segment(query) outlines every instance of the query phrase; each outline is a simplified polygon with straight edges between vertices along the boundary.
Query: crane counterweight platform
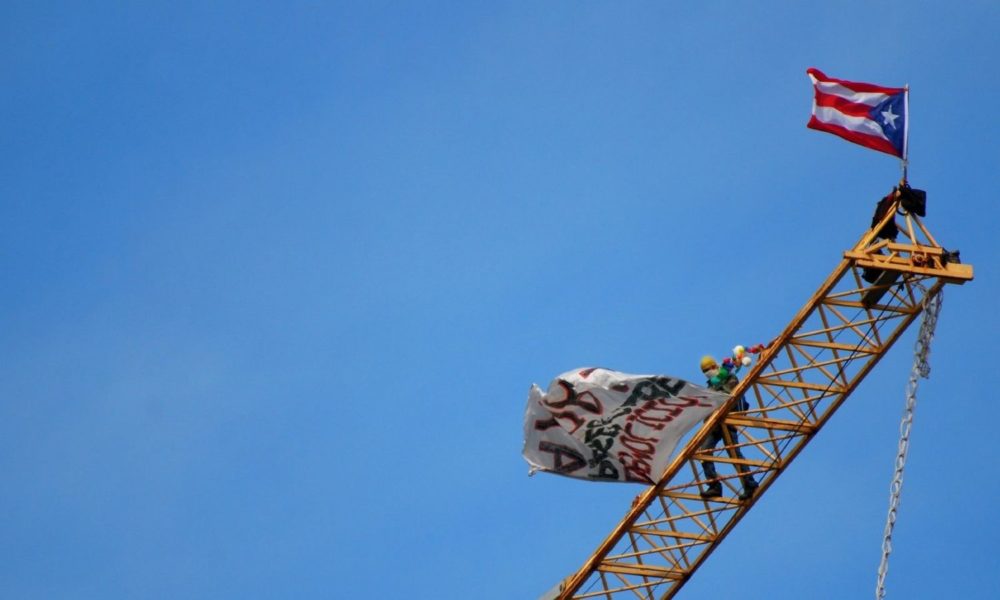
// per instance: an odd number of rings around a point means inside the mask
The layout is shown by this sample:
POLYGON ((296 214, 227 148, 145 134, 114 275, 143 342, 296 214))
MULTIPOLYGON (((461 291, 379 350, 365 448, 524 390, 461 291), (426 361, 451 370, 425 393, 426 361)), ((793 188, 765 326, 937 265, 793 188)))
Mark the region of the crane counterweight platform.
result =
POLYGON ((946 283, 961 284, 972 279, 974 270, 938 244, 922 222, 923 207, 915 211, 896 190, 871 229, 862 236, 783 331, 767 347, 721 409, 717 410, 687 442, 666 468, 656 483, 639 494, 626 514, 579 569, 542 598, 615 600, 619 599, 666 600, 676 594, 843 403, 946 283), (701 449, 703 440, 721 423, 738 431, 737 444, 727 437, 717 448, 701 449), (741 499, 741 477, 749 472, 761 485, 747 499, 741 499), (699 468, 701 461, 712 461, 719 466, 716 478, 706 479, 699 468), (707 485, 721 482, 722 496, 704 498, 707 485), (733 410, 741 395, 748 401, 748 410, 733 410), (900 235, 885 237, 887 229, 900 235))

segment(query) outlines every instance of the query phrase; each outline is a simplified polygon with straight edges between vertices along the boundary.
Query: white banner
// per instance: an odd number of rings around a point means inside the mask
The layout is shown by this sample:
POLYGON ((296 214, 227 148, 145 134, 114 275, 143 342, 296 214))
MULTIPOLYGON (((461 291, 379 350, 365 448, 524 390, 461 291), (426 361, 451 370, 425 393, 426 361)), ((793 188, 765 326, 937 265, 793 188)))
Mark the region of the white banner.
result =
POLYGON ((540 470, 583 479, 654 484, 669 463, 673 450, 682 436, 726 401, 727 395, 671 377, 652 375, 632 375, 601 368, 586 368, 565 373, 554 379, 545 393, 536 384, 530 388, 525 418, 523 455, 534 471, 540 470))

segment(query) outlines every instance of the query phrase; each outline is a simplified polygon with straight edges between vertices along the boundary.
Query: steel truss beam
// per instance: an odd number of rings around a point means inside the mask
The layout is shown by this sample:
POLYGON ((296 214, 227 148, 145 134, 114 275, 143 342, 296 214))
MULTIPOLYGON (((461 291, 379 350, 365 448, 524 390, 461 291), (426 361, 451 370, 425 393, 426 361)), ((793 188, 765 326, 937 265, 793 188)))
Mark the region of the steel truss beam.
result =
POLYGON ((960 264, 934 240, 918 217, 901 212, 897 202, 880 223, 862 237, 779 336, 769 346, 736 389, 725 407, 730 410, 739 395, 745 395, 750 408, 742 412, 717 411, 689 440, 654 485, 640 494, 624 517, 578 571, 561 583, 560 600, 593 598, 654 600, 672 598, 848 397, 923 309, 925 301, 948 283, 963 283, 973 278, 972 266, 960 264), (700 462, 706 459, 716 462, 724 495, 706 500, 699 494, 711 481, 702 478, 700 462), (737 429, 739 443, 730 440, 710 451, 698 450, 702 442, 719 423, 737 429), (901 242, 875 240, 876 232, 898 215, 902 215, 901 242), (753 475, 761 486, 749 500, 740 500, 741 482, 737 465, 753 475), (738 446, 744 458, 740 459, 731 451, 738 446), (877 281, 869 285, 864 276, 877 281))

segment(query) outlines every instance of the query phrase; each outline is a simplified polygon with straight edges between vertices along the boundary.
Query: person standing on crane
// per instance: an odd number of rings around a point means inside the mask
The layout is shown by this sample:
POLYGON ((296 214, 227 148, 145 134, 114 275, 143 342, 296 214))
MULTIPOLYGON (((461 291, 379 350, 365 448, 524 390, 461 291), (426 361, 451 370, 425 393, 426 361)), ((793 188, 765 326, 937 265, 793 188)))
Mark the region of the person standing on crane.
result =
MULTIPOLYGON (((721 368, 712 356, 704 356, 699 364, 703 373, 707 378, 706 386, 713 390, 730 393, 735 389, 739 381, 735 374, 727 368, 721 368)), ((724 441, 726 449, 732 458, 742 460, 743 456, 738 444, 738 432, 734 426, 725 426, 720 422, 704 440, 699 448, 700 451, 710 451, 716 447, 720 441, 724 441)), ((700 494, 704 499, 722 496, 722 486, 717 477, 717 472, 714 462, 704 459, 702 466, 707 484, 700 494)), ((749 473, 746 465, 737 463, 736 468, 741 475, 742 489, 738 497, 742 500, 750 499, 759 485, 749 473)), ((744 411, 749 408, 744 396, 739 396, 731 410, 744 411)))

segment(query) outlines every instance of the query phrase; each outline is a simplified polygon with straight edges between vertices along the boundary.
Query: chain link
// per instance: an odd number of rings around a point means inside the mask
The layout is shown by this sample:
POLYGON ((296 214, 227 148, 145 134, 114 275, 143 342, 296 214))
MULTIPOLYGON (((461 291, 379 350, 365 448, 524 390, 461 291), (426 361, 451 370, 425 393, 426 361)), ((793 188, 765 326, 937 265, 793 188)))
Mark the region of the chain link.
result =
POLYGON ((883 600, 885 593, 884 583, 888 570, 888 562, 892 549, 892 535, 902 490, 904 468, 908 451, 910 433, 914 416, 918 378, 928 378, 930 374, 928 356, 942 302, 942 290, 928 298, 926 290, 923 302, 924 312, 915 347, 914 361, 906 391, 906 405, 900 425, 900 437, 895 464, 895 471, 890 487, 889 507, 882 545, 882 556, 878 571, 876 591, 876 600, 883 600))

